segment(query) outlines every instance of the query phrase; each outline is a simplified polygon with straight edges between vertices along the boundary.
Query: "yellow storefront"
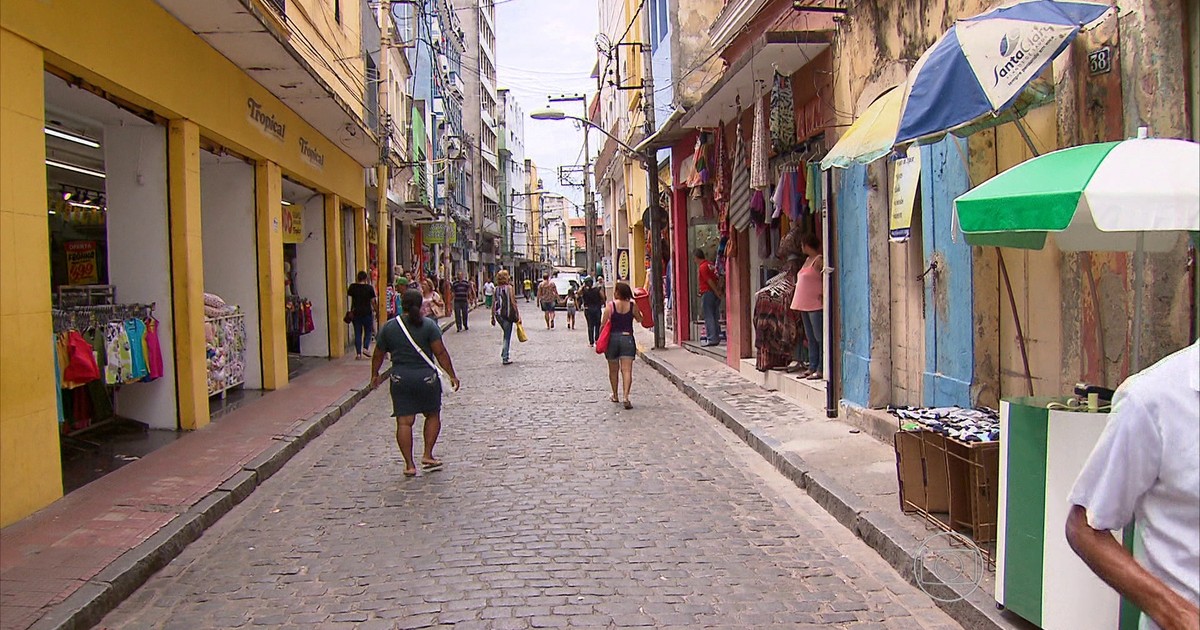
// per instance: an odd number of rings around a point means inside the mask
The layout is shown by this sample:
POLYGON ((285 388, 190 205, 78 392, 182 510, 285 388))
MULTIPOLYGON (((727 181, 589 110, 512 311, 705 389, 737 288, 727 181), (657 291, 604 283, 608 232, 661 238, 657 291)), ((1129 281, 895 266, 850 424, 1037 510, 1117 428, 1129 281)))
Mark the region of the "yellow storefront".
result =
MULTIPOLYGON (((5 0, 0 13, 0 348, 0 526, 9 525, 61 497, 59 406, 52 346, 50 216, 54 216, 46 168, 72 168, 56 158, 47 163, 47 85, 56 92, 77 90, 120 106, 121 116, 135 116, 144 136, 165 146, 161 154, 134 143, 124 159, 130 172, 130 195, 143 194, 161 178, 165 269, 161 272, 166 298, 158 307, 171 313, 171 327, 159 333, 173 351, 164 354, 169 376, 161 386, 175 404, 177 429, 199 429, 209 422, 205 337, 205 231, 201 181, 202 155, 236 156, 244 161, 249 199, 246 236, 255 251, 244 273, 256 275, 258 319, 254 324, 262 389, 276 389, 288 383, 287 346, 285 331, 284 215, 285 187, 313 192, 306 200, 321 226, 315 258, 324 262, 323 287, 307 287, 309 294, 319 293, 326 313, 321 322, 329 356, 340 356, 345 346, 345 328, 337 314, 344 311, 345 218, 355 227, 356 240, 365 240, 363 166, 153 1, 128 0, 117 13, 108 2, 5 0)), ((73 173, 104 179, 105 174, 75 167, 73 173)), ((76 187, 61 186, 63 199, 75 195, 76 187)))

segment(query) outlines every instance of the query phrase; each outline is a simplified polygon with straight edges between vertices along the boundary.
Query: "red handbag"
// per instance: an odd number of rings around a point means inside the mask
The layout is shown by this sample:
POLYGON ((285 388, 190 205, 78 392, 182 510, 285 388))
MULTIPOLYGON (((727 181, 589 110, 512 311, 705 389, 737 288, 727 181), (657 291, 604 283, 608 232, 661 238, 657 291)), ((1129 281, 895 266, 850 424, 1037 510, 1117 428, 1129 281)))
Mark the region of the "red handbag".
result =
POLYGON ((597 354, 603 354, 606 352, 610 342, 612 321, 611 316, 602 327, 594 347, 597 354))
POLYGON ((80 384, 86 383, 100 378, 100 373, 93 350, 93 346, 86 341, 77 331, 70 331, 67 336, 68 362, 63 374, 63 381, 80 384))

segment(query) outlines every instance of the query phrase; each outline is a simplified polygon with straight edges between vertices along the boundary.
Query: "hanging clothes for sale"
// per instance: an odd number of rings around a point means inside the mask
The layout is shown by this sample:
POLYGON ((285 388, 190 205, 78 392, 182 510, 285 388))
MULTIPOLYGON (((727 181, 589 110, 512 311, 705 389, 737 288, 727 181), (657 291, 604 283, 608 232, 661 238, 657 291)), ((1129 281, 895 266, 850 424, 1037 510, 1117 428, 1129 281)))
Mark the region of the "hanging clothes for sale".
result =
POLYGON ((734 147, 731 168, 731 183, 729 195, 729 220, 730 228, 741 231, 747 229, 751 223, 750 210, 752 196, 750 184, 747 149, 740 121, 735 128, 734 147))
POLYGON ((789 150, 796 144, 796 133, 794 99, 790 78, 775 71, 770 100, 770 133, 772 146, 778 154, 789 150))
POLYGON ((730 182, 732 177, 728 152, 728 143, 725 136, 725 124, 720 122, 715 135, 713 152, 714 156, 713 172, 715 176, 713 182, 713 199, 721 204, 727 204, 728 200, 730 182))
POLYGON ((160 341, 158 335, 159 321, 153 318, 149 318, 146 322, 146 334, 145 332, 148 374, 144 381, 150 381, 162 378, 163 374, 163 360, 160 341))
POLYGON ((691 172, 687 174, 687 178, 685 184, 688 188, 696 189, 708 182, 709 176, 708 164, 706 157, 707 148, 706 143, 708 136, 706 132, 702 132, 697 135, 692 157, 691 172))
POLYGON ((766 190, 769 186, 769 135, 766 108, 762 97, 755 100, 750 156, 750 187, 755 190, 766 190))
POLYGON ((755 294, 753 317, 753 325, 755 330, 756 370, 763 371, 786 366, 791 362, 797 343, 797 330, 796 321, 790 309, 790 304, 794 290, 794 273, 778 273, 768 281, 766 285, 755 294))

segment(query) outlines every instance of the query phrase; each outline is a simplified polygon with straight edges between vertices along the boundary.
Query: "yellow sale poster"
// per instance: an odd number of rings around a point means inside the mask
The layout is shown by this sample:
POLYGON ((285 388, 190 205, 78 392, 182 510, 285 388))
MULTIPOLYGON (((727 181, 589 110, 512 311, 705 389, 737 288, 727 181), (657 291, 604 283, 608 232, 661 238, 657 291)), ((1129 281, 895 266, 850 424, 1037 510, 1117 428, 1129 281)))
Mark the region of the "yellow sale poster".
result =
POLYGON ((65 243, 67 257, 68 285, 82 285, 95 284, 99 283, 98 266, 98 250, 97 243, 93 241, 70 241, 65 243))

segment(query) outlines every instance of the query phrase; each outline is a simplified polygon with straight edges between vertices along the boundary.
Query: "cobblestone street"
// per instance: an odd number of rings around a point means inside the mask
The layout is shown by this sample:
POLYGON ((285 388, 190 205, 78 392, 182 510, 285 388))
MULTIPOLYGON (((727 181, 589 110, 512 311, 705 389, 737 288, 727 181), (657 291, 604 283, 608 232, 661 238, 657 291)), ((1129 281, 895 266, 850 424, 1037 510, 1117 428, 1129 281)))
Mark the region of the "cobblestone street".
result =
POLYGON ((477 313, 472 331, 446 336, 464 391, 447 399, 437 455, 448 463, 443 470, 404 479, 386 392, 378 390, 321 436, 100 623, 107 628, 232 628, 236 627, 485 628, 589 627, 946 629, 959 627, 804 494, 644 363, 636 364, 632 411, 609 402, 605 364, 587 347, 585 330, 544 329, 527 307, 530 342, 513 346, 514 366, 500 366, 498 333, 477 313))

